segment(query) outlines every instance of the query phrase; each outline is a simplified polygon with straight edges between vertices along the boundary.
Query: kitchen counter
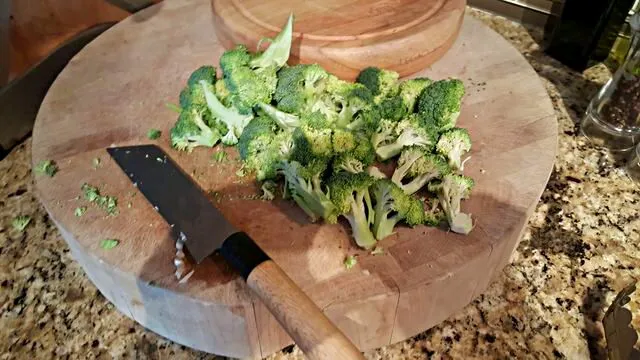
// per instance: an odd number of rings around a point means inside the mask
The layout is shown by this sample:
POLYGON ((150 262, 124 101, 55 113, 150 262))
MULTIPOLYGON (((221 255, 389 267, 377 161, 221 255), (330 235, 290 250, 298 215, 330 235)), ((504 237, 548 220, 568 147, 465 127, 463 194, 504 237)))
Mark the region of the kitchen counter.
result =
MULTIPOLYGON (((596 149, 579 136, 576 125, 592 96, 611 74, 601 64, 581 74, 570 70, 542 53, 538 44, 542 36, 539 30, 525 28, 502 18, 471 10, 474 15, 508 39, 529 61, 539 74, 553 101, 559 124, 558 155, 554 171, 512 261, 482 296, 440 325, 401 343, 368 352, 367 359, 467 359, 471 358, 524 359, 564 358, 571 359, 604 358, 606 353, 601 320, 608 305, 629 280, 640 278, 640 187, 626 177, 620 166, 606 151, 596 149)), ((119 313, 95 288, 71 256, 67 246, 35 196, 30 167, 30 140, 26 140, 0 163, 0 359, 49 358, 94 359, 221 359, 170 342, 150 332, 119 313), (29 215, 33 220, 23 234, 14 230, 10 223, 16 215, 29 215)), ((297 347, 290 347, 270 359, 304 359, 297 347)), ((638 313, 640 292, 629 305, 634 313, 638 313)), ((640 330, 640 314, 636 314, 633 325, 640 330)))

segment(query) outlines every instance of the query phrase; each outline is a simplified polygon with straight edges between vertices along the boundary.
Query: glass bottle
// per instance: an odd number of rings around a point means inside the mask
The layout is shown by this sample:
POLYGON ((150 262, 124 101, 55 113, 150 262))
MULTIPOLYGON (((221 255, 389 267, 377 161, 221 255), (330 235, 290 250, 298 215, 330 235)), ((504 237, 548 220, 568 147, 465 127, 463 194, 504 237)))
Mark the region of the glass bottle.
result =
POLYGON ((596 144, 606 147, 613 151, 627 152, 633 149, 634 145, 640 142, 640 13, 635 13, 631 19, 632 35, 630 47, 623 63, 609 80, 591 101, 581 125, 581 132, 596 144))

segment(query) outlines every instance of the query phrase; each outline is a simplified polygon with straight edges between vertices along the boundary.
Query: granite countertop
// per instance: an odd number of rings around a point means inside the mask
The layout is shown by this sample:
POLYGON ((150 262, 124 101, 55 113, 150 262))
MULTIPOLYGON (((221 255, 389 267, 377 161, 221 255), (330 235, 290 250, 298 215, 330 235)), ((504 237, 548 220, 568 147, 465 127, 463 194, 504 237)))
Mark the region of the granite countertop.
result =
MULTIPOLYGON (((640 278, 640 187, 626 177, 620 166, 606 151, 596 149, 579 136, 576 125, 592 96, 611 74, 601 64, 582 73, 572 71, 545 55, 540 49, 541 31, 527 28, 498 17, 471 10, 474 15, 502 35, 524 54, 540 76, 554 104, 559 124, 559 149, 554 171, 513 259, 485 293, 445 322, 409 340, 366 353, 368 359, 447 359, 451 358, 534 359, 582 359, 607 357, 601 322, 604 312, 617 293, 631 280, 640 278)), ((0 163, 0 359, 51 358, 89 359, 221 359, 215 356, 197 352, 163 339, 122 315, 98 292, 72 257, 66 244, 34 194, 30 165, 30 140, 26 140, 0 163), (32 216, 32 221, 23 234, 11 227, 13 217, 20 214, 32 216)), ((270 359, 304 359, 297 348, 290 347, 270 359)), ((636 315, 632 325, 640 330, 639 295, 633 297, 629 306, 636 315)))

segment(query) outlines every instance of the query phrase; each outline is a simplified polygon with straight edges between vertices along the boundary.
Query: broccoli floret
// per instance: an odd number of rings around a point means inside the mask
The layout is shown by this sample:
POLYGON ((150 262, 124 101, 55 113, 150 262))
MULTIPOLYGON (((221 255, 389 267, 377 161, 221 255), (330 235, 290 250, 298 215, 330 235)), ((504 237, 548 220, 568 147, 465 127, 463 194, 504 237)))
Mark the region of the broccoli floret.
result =
POLYGON ((213 85, 217 84, 216 77, 216 69, 212 66, 202 66, 194 71, 190 76, 185 87, 180 94, 179 100, 181 108, 196 107, 206 107, 206 101, 203 90, 200 85, 201 80, 213 85))
POLYGON ((262 194, 260 198, 263 200, 267 201, 271 201, 275 199, 275 194, 277 187, 276 183, 274 181, 268 180, 262 184, 261 188, 262 194))
POLYGON ((326 117, 333 118, 337 116, 337 110, 326 90, 327 84, 331 75, 326 72, 323 68, 316 64, 299 64, 292 67, 283 67, 278 73, 278 81, 274 96, 277 103, 277 108, 282 111, 299 115, 301 116, 308 113, 315 112, 319 112, 326 117))
POLYGON ((451 171, 446 161, 443 157, 425 152, 423 148, 414 146, 414 147, 405 148, 402 152, 398 160, 398 164, 392 177, 392 181, 404 190, 408 194, 413 194, 423 187, 426 183, 434 179, 443 177, 451 171), (405 184, 402 183, 405 178, 411 178, 412 180, 405 184))
POLYGON ((381 98, 391 96, 395 96, 398 92, 398 84, 399 74, 393 71, 381 69, 376 67, 368 67, 363 69, 357 77, 356 82, 362 84, 367 87, 376 98, 381 98))
POLYGON ((407 113, 412 113, 415 111, 415 107, 416 101, 422 90, 431 84, 432 80, 425 78, 415 78, 404 81, 400 84, 400 95, 402 99, 406 109, 407 113))
POLYGON ((434 147, 436 143, 438 134, 436 128, 425 126, 421 126, 419 119, 415 114, 411 114, 409 117, 397 123, 394 129, 394 136, 386 136, 382 142, 378 142, 376 152, 380 160, 386 160, 399 154, 405 146, 421 146, 428 150, 434 147))
POLYGON ((238 138, 242 133, 244 129, 254 116, 241 114, 234 108, 228 108, 223 105, 216 96, 213 91, 213 87, 204 81, 201 81, 200 84, 203 89, 209 110, 214 119, 225 125, 228 130, 226 134, 222 138, 222 142, 226 145, 234 145, 238 143, 238 138))
POLYGON ((439 202, 437 198, 427 199, 425 203, 424 225, 434 227, 440 226, 440 224, 447 222, 446 217, 439 205, 439 202))
POLYGON ((36 165, 35 169, 34 169, 36 173, 45 174, 50 177, 53 177, 58 171, 58 167, 55 161, 51 160, 42 160, 36 165))
POLYGON ((216 68, 212 66, 202 66, 195 70, 190 76, 187 82, 187 86, 191 87, 197 85, 202 80, 206 81, 212 84, 215 84, 217 79, 216 74, 216 68))
POLYGON ((279 172, 283 174, 285 178, 285 188, 291 195, 294 200, 310 218, 312 223, 322 218, 329 223, 335 223, 337 220, 336 208, 330 199, 329 192, 322 187, 321 179, 327 167, 326 161, 321 159, 317 159, 305 166, 295 161, 284 161, 280 163, 279 172))
POLYGON ((332 144, 333 152, 337 154, 347 152, 355 149, 358 144, 355 135, 351 131, 340 129, 334 129, 332 133, 332 144))
POLYGON ((376 179, 387 179, 387 177, 378 167, 374 166, 369 166, 366 170, 367 174, 368 174, 376 179))
POLYGON ((369 89, 362 84, 352 83, 334 78, 331 79, 328 83, 327 89, 336 105, 339 110, 335 125, 342 128, 348 128, 352 129, 361 126, 352 124, 356 119, 358 113, 367 109, 373 105, 373 97, 369 89))
POLYGON ((251 120, 245 128, 239 139, 237 146, 239 154, 242 160, 246 160, 257 152, 261 151, 268 146, 276 135, 277 126, 271 118, 264 116, 260 116, 251 120))
POLYGON ((345 171, 352 173, 364 172, 365 168, 374 162, 375 158, 375 152, 371 144, 365 136, 361 134, 356 134, 343 130, 335 129, 333 134, 334 144, 334 153, 339 154, 334 158, 333 165, 334 172, 345 171), (337 134, 346 133, 338 137, 344 145, 339 150, 336 140, 337 134))
POLYGON ((353 235, 357 245, 365 249, 370 249, 375 246, 376 240, 370 229, 370 224, 372 224, 374 219, 374 212, 372 206, 369 191, 369 187, 373 184, 374 179, 365 173, 349 174, 351 173, 340 172, 332 176, 329 185, 331 199, 335 205, 339 214, 345 217, 350 223, 353 235))
POLYGON ((273 119, 283 130, 288 130, 293 129, 300 126, 301 124, 300 118, 298 116, 281 111, 274 107, 270 105, 266 104, 259 104, 260 109, 267 115, 273 119))
POLYGON ((390 120, 394 121, 398 121, 402 119, 407 113, 403 98, 398 95, 394 95, 396 96, 385 97, 378 100, 374 109, 379 113, 381 118, 390 120))
POLYGON ((291 159, 297 161, 306 166, 310 161, 318 157, 328 158, 333 154, 332 133, 332 129, 327 127, 317 126, 313 126, 309 124, 304 124, 293 131, 293 142, 294 142, 291 159))
POLYGON ((30 216, 22 215, 23 216, 18 216, 13 219, 12 224, 13 228, 18 231, 22 233, 31 222, 31 220, 32 220, 30 216))
POLYGON ((240 138, 238 144, 238 149, 240 156, 244 161, 244 167, 249 170, 255 171, 257 180, 274 179, 277 175, 277 170, 279 162, 288 158, 290 151, 291 133, 282 131, 277 132, 278 128, 274 121, 270 118, 265 116, 261 116, 254 119, 248 124, 240 138))
POLYGON ((379 121, 376 129, 372 132, 371 139, 371 143, 374 149, 376 149, 382 145, 394 141, 395 137, 395 128, 397 124, 396 122, 387 119, 383 119, 379 121))
POLYGON ((454 128, 442 134, 436 145, 436 151, 446 157, 451 167, 456 170, 462 170, 462 156, 471 149, 471 140, 468 131, 462 128, 454 128))
POLYGON ((467 234, 473 229, 473 223, 470 214, 462 213, 460 204, 462 199, 467 199, 474 184, 473 179, 462 175, 448 174, 438 183, 430 183, 428 187, 429 191, 436 193, 438 197, 439 203, 445 214, 450 227, 451 231, 462 234, 467 234))
POLYGON ((213 129, 208 126, 203 119, 201 110, 194 108, 185 108, 181 113, 176 123, 170 132, 171 143, 174 148, 181 151, 190 151, 199 146, 212 147, 221 139, 221 134, 217 129, 213 129))
POLYGON ((231 95, 226 87, 224 81, 217 81, 214 86, 215 88, 215 93, 217 98, 222 102, 224 106, 228 107, 231 106, 230 95, 231 95))
POLYGON ((421 201, 412 197, 407 194, 398 186, 388 179, 376 180, 372 188, 372 195, 375 202, 373 232, 376 238, 380 240, 392 234, 397 223, 404 220, 408 225, 415 226, 423 223, 425 213, 421 201))
POLYGON ((425 123, 434 125, 438 128, 440 132, 450 129, 454 127, 461 110, 462 97, 464 96, 465 90, 462 81, 455 79, 448 79, 435 82, 424 89, 417 99, 417 106, 418 112, 422 114, 422 119, 425 123))

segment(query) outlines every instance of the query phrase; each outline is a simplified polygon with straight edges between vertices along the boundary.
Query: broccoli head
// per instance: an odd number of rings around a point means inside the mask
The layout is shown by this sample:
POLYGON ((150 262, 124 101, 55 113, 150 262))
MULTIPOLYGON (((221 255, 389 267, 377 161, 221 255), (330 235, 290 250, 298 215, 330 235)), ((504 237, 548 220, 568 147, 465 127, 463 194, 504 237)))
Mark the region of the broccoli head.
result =
POLYGON ((358 83, 352 83, 335 78, 331 78, 328 82, 327 91, 330 93, 333 100, 339 110, 335 126, 343 128, 355 128, 353 123, 356 119, 357 115, 362 111, 366 110, 373 105, 373 97, 369 89, 363 85, 358 83))
POLYGON ((434 179, 443 177, 451 171, 445 159, 440 156, 425 152, 424 148, 414 146, 406 148, 403 150, 398 160, 398 164, 392 177, 392 181, 402 188, 408 194, 412 194, 418 191, 428 182, 434 179), (404 185, 405 178, 412 179, 404 185))
POLYGON ((438 80, 427 87, 419 94, 417 101, 417 106, 418 112, 422 114, 422 118, 424 122, 437 127, 440 132, 450 129, 454 127, 461 110, 462 97, 464 96, 465 90, 462 81, 456 79, 438 80))
POLYGON ((438 183, 429 183, 428 190, 437 194, 439 203, 444 212, 450 227, 451 231, 462 234, 467 234, 473 229, 473 222, 470 214, 461 213, 461 200, 468 198, 474 183, 473 179, 462 175, 452 174, 448 174, 438 183))
POLYGON ((321 126, 321 124, 313 124, 305 123, 293 131, 293 142, 294 142, 291 159, 299 162, 303 165, 307 165, 308 162, 318 157, 328 158, 333 154, 332 129, 328 127, 321 126))
MULTIPOLYGON (((334 141, 334 152, 339 154, 333 159, 333 171, 336 172, 345 171, 351 173, 357 173, 365 171, 366 167, 373 163, 375 159, 375 152, 368 139, 363 135, 350 133, 351 137, 350 144, 355 144, 350 146, 348 150, 340 152, 335 149, 336 145, 334 141)), ((342 131, 343 130, 334 130, 334 139, 337 132, 342 131)))
POLYGON ((326 90, 327 84, 331 75, 317 64, 299 64, 292 67, 284 67, 278 71, 278 81, 274 96, 278 109, 288 113, 301 115, 312 112, 319 112, 326 117, 333 118, 337 115, 337 110, 326 90))
POLYGON ((402 119, 407 113, 403 98, 399 95, 395 95, 378 99, 374 108, 380 115, 380 117, 384 119, 388 119, 394 121, 398 121, 402 119))
POLYGON ((238 149, 240 156, 244 161, 244 167, 256 173, 256 177, 259 181, 276 178, 280 161, 287 160, 291 152, 292 136, 291 132, 281 131, 271 118, 264 116, 260 116, 252 120, 247 126, 239 139, 238 145, 238 149))
POLYGON ((399 74, 393 71, 381 69, 376 67, 367 67, 361 71, 357 77, 356 82, 362 84, 367 87, 376 98, 380 98, 397 95, 398 91, 398 84, 399 74))
POLYGON ((202 80, 203 80, 215 85, 217 77, 216 72, 216 68, 212 66, 206 65, 207 66, 202 66, 197 69, 192 73, 188 79, 187 84, 188 87, 196 86, 202 80))
POLYGON ((397 124, 396 122, 386 119, 381 119, 377 124, 376 128, 372 132, 371 139, 371 143, 374 149, 376 149, 383 145, 394 141, 396 137, 395 136, 395 128, 397 124))
POLYGON ((428 150, 435 146, 438 136, 436 128, 426 126, 422 126, 418 118, 415 114, 411 114, 410 116, 397 123, 394 129, 394 136, 387 136, 383 142, 378 143, 376 150, 379 159, 386 160, 398 155, 406 146, 421 146, 428 150))
POLYGON ((226 145, 234 145, 238 143, 238 138, 242 133, 247 125, 253 117, 253 114, 245 115, 241 114, 233 107, 228 108, 223 105, 215 95, 213 86, 202 80, 201 79, 200 83, 205 95, 208 108, 212 116, 216 121, 225 125, 228 130, 222 138, 222 142, 226 145))
POLYGON ((436 145, 436 151, 447 158, 450 166, 455 170, 462 170, 462 156, 471 149, 471 140, 468 131, 462 128, 454 128, 442 134, 436 145))
POLYGON ((343 172, 332 175, 329 184, 331 199, 336 207, 338 214, 343 216, 347 219, 351 226, 352 232, 357 245, 365 249, 370 249, 375 246, 376 241, 370 229, 370 225, 374 220, 374 213, 369 192, 369 188, 374 182, 375 179, 363 172, 354 174, 343 172))
POLYGON ((212 147, 221 139, 221 134, 217 129, 213 129, 208 126, 203 119, 201 110, 194 108, 187 108, 182 110, 177 122, 171 130, 170 135, 172 145, 175 149, 183 151, 191 151, 196 147, 201 146, 212 147))
POLYGON ((416 101, 423 89, 430 85, 433 82, 427 78, 413 78, 415 79, 404 80, 400 85, 400 96, 402 99, 406 109, 407 113, 412 113, 415 111, 415 107, 416 101))
POLYGON ((424 223, 424 216, 425 212, 421 201, 408 195, 398 186, 388 179, 379 179, 373 184, 371 193, 375 202, 373 230, 376 239, 380 240, 392 234, 395 227, 398 222, 403 221, 412 227, 424 223))
POLYGON ((312 222, 316 222, 320 217, 329 223, 335 223, 337 219, 336 207, 330 199, 329 192, 322 187, 321 180, 327 167, 327 162, 322 159, 316 159, 305 166, 295 161, 282 161, 279 166, 279 172, 285 177, 285 188, 294 200, 310 218, 312 222))

